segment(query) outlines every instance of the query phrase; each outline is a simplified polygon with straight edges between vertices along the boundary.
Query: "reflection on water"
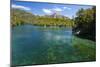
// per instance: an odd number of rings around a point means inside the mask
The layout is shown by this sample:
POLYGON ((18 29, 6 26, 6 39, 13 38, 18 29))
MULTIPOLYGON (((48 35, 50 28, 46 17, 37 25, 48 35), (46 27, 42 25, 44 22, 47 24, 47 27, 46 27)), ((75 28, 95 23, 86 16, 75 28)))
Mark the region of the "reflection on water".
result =
POLYGON ((72 36, 71 31, 67 32, 63 31, 58 30, 60 31, 52 31, 54 32, 50 31, 46 31, 44 34, 45 39, 44 37, 44 39, 48 40, 52 40, 60 42, 60 41, 68 43, 70 43, 66 41, 70 40, 71 42, 71 34, 72 36))
POLYGON ((52 29, 40 27, 28 25, 24 25, 22 26, 18 26, 13 28, 12 31, 12 65, 24 65, 37 64, 41 64, 56 63, 67 62, 71 62, 77 60, 77 58, 74 58, 74 55, 75 51, 72 46, 71 43, 72 34, 72 30, 69 28, 56 29, 52 29))

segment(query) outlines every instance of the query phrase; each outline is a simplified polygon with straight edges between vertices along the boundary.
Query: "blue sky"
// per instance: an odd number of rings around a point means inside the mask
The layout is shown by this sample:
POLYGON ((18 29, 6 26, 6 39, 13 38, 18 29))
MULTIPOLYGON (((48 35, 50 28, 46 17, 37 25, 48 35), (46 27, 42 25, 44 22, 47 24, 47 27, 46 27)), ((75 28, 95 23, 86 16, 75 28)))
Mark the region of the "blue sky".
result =
POLYGON ((73 5, 69 4, 71 5, 67 4, 53 4, 49 3, 37 2, 25 2, 17 1, 13 1, 11 6, 13 7, 11 8, 16 8, 20 9, 25 10, 34 14, 38 15, 42 15, 51 14, 55 12, 58 12, 62 15, 72 18, 72 16, 75 16, 76 12, 81 8, 85 9, 93 7, 88 5, 87 6, 85 5, 73 5))

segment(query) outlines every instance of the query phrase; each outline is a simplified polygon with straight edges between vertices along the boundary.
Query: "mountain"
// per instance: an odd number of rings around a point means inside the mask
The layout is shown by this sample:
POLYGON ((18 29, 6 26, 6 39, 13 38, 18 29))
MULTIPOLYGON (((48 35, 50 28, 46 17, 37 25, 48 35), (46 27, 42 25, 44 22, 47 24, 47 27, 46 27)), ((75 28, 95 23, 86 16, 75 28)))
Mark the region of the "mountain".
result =
POLYGON ((72 20, 67 17, 63 16, 58 13, 55 13, 51 15, 47 15, 41 16, 30 13, 32 12, 23 11, 25 10, 15 9, 11 9, 11 24, 12 26, 16 26, 24 24, 29 24, 41 26, 61 26, 59 27, 64 26, 72 26, 72 22, 73 24, 72 20))
POLYGON ((62 15, 58 12, 54 12, 53 14, 49 15, 44 15, 47 17, 55 18, 59 18, 62 19, 60 18, 65 19, 71 19, 67 17, 62 15))

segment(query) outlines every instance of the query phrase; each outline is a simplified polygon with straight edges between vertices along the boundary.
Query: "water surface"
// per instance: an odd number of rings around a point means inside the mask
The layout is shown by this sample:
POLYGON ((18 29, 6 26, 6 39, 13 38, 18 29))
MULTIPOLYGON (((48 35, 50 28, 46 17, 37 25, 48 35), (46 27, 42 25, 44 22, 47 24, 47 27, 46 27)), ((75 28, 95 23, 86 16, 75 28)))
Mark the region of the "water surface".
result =
POLYGON ((76 54, 76 50, 72 45, 72 32, 71 28, 57 28, 43 27, 28 25, 23 25, 21 26, 17 26, 12 28, 12 65, 22 65, 39 64, 43 64, 58 63, 69 62, 78 61, 80 58, 79 57, 74 54, 76 54))

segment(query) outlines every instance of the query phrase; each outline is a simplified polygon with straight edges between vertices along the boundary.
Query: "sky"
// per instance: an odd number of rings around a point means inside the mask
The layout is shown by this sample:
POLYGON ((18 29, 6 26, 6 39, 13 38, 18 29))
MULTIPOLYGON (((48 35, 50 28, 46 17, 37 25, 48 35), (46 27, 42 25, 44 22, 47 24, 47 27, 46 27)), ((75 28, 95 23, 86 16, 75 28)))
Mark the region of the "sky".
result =
POLYGON ((18 1, 12 0, 11 6, 12 8, 16 8, 24 10, 32 13, 36 15, 41 15, 39 16, 44 15, 48 15, 52 14, 56 12, 59 12, 61 15, 66 16, 70 18, 71 18, 76 15, 76 12, 80 9, 82 8, 85 9, 93 7, 90 5, 80 5, 66 4, 60 4, 50 3, 36 2, 30 2, 18 1))

